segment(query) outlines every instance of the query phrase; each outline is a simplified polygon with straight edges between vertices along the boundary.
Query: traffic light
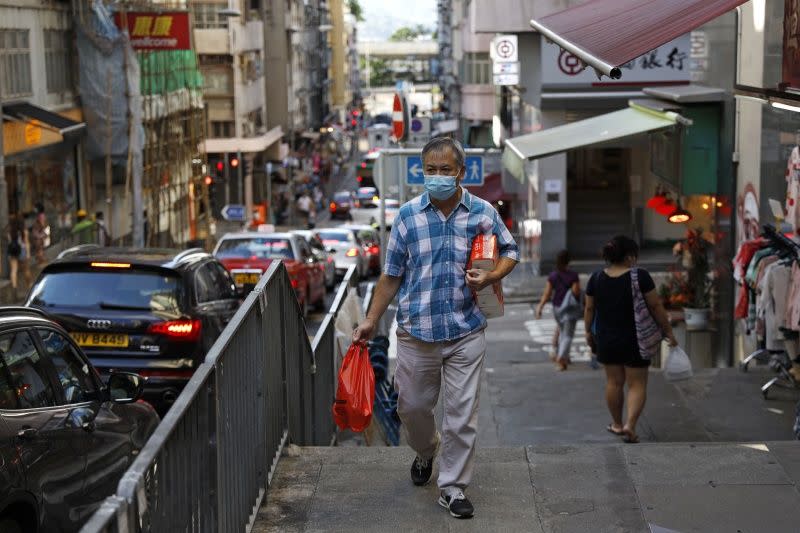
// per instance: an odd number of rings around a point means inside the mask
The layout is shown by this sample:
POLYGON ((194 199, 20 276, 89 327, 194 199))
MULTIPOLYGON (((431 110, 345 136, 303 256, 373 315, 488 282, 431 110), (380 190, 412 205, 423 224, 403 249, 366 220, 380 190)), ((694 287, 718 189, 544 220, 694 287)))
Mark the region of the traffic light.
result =
POLYGON ((222 161, 218 161, 216 164, 216 169, 218 173, 220 173, 224 172, 224 162, 222 161))
POLYGON ((230 167, 234 169, 238 167, 240 162, 239 163, 239 159, 235 156, 231 156, 229 160, 230 167))
POLYGON ((207 186, 211 186, 213 183, 213 179, 210 175, 206 175, 204 179, 205 185, 207 186))

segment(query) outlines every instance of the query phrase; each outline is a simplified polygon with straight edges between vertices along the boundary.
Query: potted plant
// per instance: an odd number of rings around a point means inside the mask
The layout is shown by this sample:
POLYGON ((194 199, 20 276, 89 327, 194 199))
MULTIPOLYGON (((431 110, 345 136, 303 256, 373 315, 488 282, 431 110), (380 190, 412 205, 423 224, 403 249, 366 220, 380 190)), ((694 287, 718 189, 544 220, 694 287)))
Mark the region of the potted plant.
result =
POLYGON ((710 300, 712 284, 709 276, 710 272, 709 252, 713 245, 702 236, 702 229, 693 230, 688 230, 686 240, 677 243, 673 249, 673 253, 679 257, 678 261, 685 270, 686 303, 683 304, 684 318, 687 329, 705 329, 708 325, 710 314, 710 300))

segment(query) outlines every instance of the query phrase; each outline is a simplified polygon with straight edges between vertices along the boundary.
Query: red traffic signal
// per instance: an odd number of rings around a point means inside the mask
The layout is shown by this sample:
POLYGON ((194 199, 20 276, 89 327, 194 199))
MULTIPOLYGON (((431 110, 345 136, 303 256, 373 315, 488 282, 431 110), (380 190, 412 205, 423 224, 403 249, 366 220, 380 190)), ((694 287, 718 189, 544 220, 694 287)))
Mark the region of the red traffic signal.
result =
POLYGON ((354 126, 354 128, 357 124, 357 120, 353 119, 351 121, 351 126, 354 126))
POLYGON ((208 175, 204 178, 205 185, 210 186, 213 182, 212 176, 208 175))
POLYGON ((221 160, 216 163, 216 167, 217 171, 222 172, 224 169, 224 164, 221 160))

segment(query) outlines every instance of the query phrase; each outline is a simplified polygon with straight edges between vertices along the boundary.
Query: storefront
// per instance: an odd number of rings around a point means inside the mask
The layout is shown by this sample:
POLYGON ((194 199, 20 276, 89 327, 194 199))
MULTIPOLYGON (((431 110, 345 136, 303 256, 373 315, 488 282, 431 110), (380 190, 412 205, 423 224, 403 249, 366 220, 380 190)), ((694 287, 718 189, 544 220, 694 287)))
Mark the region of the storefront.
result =
POLYGON ((85 130, 80 109, 73 109, 58 113, 27 103, 5 103, 3 109, 4 119, 4 150, 9 212, 26 218, 26 226, 31 226, 33 214, 39 209, 43 209, 51 228, 51 244, 57 243, 71 228, 75 211, 81 203, 80 186, 80 142, 85 130))

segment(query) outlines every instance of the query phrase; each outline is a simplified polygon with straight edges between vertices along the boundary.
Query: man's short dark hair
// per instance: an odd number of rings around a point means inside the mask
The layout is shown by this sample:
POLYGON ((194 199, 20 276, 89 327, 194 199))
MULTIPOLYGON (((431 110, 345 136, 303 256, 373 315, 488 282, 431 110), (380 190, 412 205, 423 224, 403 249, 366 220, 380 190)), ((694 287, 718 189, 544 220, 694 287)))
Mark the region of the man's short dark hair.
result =
POLYGON ((432 152, 439 152, 445 149, 451 150, 454 155, 456 164, 460 170, 465 166, 465 152, 460 142, 450 137, 435 137, 428 142, 424 147, 422 151, 422 160, 424 162, 427 155, 432 152))

